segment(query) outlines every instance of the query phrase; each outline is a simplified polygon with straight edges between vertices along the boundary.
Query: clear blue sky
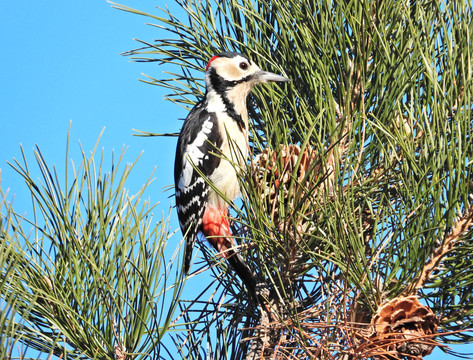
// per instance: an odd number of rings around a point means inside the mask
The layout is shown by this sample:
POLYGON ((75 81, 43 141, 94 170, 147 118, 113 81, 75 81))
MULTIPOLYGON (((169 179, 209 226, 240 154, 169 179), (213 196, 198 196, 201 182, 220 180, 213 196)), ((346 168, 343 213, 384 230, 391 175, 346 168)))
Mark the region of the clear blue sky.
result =
MULTIPOLYGON (((132 136, 133 129, 160 132, 177 132, 182 123, 176 119, 186 117, 185 109, 163 100, 164 90, 138 81, 142 72, 159 78, 165 69, 155 64, 134 63, 119 53, 141 46, 133 38, 152 40, 160 35, 158 29, 144 25, 149 19, 113 9, 110 4, 103 0, 73 1, 51 1, 41 2, 22 0, 0 2, 1 21, 0 26, 2 55, 0 61, 0 166, 2 173, 2 188, 10 188, 10 195, 15 197, 14 204, 18 211, 29 204, 28 194, 19 177, 5 162, 20 157, 21 143, 30 161, 34 162, 32 149, 37 143, 50 165, 55 163, 58 169, 64 170, 66 135, 71 121, 71 156, 76 162, 80 162, 79 140, 86 151, 91 150, 103 128, 106 128, 100 143, 108 156, 114 148, 119 153, 124 145, 128 147, 126 159, 132 161, 144 151, 128 185, 133 192, 139 189, 156 165, 156 181, 150 188, 153 201, 162 200, 160 208, 167 211, 171 200, 162 195, 162 187, 173 183, 172 172, 176 138, 142 138, 132 136)), ((125 5, 156 13, 155 5, 163 5, 160 0, 123 1, 125 5)))
MULTIPOLYGON (((162 211, 167 214, 172 199, 168 198, 170 192, 163 194, 162 188, 173 183, 173 163, 176 138, 148 138, 132 137, 133 129, 157 132, 177 132, 182 124, 178 119, 186 116, 186 110, 162 99, 166 92, 157 87, 138 82, 142 72, 157 78, 166 69, 155 64, 133 63, 119 53, 139 47, 133 38, 150 41, 166 34, 144 24, 150 19, 115 10, 104 0, 66 0, 58 1, 5 0, 0 3, 0 32, 2 55, 0 59, 0 162, 2 189, 10 189, 9 196, 18 212, 28 211, 30 202, 29 194, 20 177, 5 162, 21 158, 20 144, 22 144, 30 164, 34 164, 33 147, 38 145, 49 164, 55 164, 60 172, 64 170, 66 138, 70 121, 72 121, 70 157, 80 163, 79 140, 86 151, 91 150, 104 127, 105 132, 100 142, 109 160, 112 149, 119 153, 124 145, 128 147, 125 159, 131 162, 144 150, 142 156, 133 172, 127 186, 133 193, 138 190, 156 166, 155 179, 147 194, 152 202, 160 201, 156 216, 162 211)), ((159 13, 155 6, 168 6, 179 14, 178 8, 172 0, 117 1, 116 2, 148 12, 159 13)), ((436 351, 429 359, 455 358, 436 351)), ((178 227, 174 211, 171 226, 178 227)), ((463 346, 463 351, 467 351, 469 346, 463 346)))

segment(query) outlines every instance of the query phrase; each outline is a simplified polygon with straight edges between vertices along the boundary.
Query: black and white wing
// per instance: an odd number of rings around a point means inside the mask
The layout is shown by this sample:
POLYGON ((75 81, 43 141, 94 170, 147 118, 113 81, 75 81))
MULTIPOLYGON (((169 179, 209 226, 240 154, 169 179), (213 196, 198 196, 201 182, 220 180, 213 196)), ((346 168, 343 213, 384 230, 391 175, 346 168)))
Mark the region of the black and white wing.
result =
POLYGON ((181 231, 186 238, 185 261, 185 272, 188 272, 193 249, 197 235, 199 231, 207 204, 210 188, 202 174, 209 177, 220 163, 220 157, 214 155, 223 142, 219 132, 217 119, 214 113, 207 112, 202 102, 196 105, 189 114, 185 121, 178 140, 176 154, 174 172, 176 204, 181 231), (199 168, 200 173, 194 169, 199 168))

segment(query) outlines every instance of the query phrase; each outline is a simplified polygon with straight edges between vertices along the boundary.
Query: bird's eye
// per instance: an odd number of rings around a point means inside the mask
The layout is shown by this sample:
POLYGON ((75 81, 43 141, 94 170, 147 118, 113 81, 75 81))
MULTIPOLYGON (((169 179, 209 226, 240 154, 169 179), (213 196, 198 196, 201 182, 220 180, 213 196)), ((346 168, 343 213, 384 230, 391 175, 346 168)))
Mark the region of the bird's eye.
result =
POLYGON ((249 65, 247 65, 249 64, 245 62, 241 62, 239 65, 240 69, 245 70, 247 70, 249 65))

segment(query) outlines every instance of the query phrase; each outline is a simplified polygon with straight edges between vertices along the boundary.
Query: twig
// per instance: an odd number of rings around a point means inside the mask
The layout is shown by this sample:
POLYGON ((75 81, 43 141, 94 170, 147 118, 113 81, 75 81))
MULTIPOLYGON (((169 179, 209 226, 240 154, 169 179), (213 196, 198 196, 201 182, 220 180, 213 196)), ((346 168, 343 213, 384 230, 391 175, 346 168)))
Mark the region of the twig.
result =
POLYGON ((454 247, 457 242, 473 223, 473 204, 468 210, 456 223, 442 244, 435 249, 431 257, 425 265, 415 285, 409 293, 411 294, 415 293, 425 285, 430 278, 431 274, 439 267, 445 255, 454 247))

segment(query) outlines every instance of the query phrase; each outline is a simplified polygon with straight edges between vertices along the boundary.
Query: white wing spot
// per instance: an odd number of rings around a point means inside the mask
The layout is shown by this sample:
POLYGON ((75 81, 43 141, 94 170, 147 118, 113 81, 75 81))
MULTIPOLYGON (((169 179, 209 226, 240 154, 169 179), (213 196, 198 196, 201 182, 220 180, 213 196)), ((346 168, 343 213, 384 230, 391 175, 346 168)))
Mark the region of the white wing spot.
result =
POLYGON ((209 136, 206 135, 210 133, 214 124, 209 118, 202 124, 202 128, 193 142, 187 145, 184 155, 183 162, 183 169, 179 180, 178 187, 180 189, 184 189, 188 187, 192 179, 192 175, 194 171, 192 164, 196 166, 202 165, 205 154, 198 148, 203 146, 208 137, 209 136))

